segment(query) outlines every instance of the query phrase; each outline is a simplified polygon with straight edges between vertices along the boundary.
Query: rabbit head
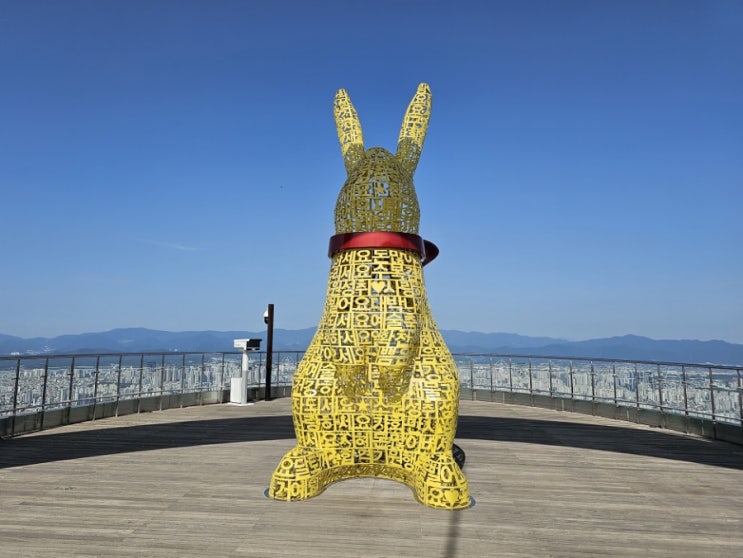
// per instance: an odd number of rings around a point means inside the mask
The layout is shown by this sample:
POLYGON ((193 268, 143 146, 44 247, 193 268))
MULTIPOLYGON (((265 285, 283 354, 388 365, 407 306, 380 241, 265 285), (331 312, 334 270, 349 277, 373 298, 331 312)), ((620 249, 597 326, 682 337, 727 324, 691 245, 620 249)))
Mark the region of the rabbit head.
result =
POLYGON ((335 96, 334 111, 336 124, 347 174, 347 178, 339 194, 335 209, 335 226, 336 234, 356 232, 386 231, 418 234, 420 215, 418 201, 413 182, 413 176, 419 160, 429 121, 431 108, 431 93, 428 85, 421 82, 404 116, 395 155, 380 147, 365 149, 359 118, 345 90, 339 90, 335 96))

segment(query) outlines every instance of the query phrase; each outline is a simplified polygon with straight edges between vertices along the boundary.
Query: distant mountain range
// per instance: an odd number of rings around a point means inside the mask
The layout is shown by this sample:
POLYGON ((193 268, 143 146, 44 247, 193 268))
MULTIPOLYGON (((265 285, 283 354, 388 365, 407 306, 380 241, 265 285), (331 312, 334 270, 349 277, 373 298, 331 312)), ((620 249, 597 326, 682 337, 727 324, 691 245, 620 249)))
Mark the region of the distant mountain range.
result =
MULTIPOLYGON (((743 365, 743 344, 735 344, 722 341, 674 340, 656 340, 634 335, 579 341, 570 341, 546 337, 532 337, 506 333, 488 333, 441 330, 451 351, 455 353, 474 353, 523 354, 560 357, 580 357, 730 365, 743 365)), ((263 338, 261 348, 265 350, 266 331, 255 332, 243 331, 203 331, 173 332, 136 328, 126 328, 97 333, 66 335, 50 338, 23 338, 0 334, 0 355, 63 354, 137 352, 169 352, 173 351, 218 352, 234 351, 233 340, 237 338, 263 338)), ((315 327, 297 330, 275 329, 274 334, 274 350, 306 350, 315 331, 315 327)))

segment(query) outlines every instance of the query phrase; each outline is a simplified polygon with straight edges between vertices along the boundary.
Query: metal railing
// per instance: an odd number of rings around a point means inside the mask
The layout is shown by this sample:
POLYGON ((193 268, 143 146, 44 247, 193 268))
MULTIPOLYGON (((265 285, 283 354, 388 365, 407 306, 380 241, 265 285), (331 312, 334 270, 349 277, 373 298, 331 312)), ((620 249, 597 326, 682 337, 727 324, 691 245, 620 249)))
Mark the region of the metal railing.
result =
MULTIPOLYGON (((159 410, 174 407, 224 402, 228 400, 232 378, 242 377, 241 352, 172 352, 165 353, 65 354, 37 356, 0 356, 0 436, 9 436, 70 423, 135 412, 159 410)), ((273 376, 276 395, 289 395, 292 378, 303 352, 273 352, 273 376)), ((247 388, 256 397, 265 384, 265 352, 251 352, 249 360, 249 382, 247 388)))
MULTIPOLYGON (((726 425, 743 433, 743 367, 698 364, 498 354, 455 354, 463 397, 553 407, 560 409, 604 415, 708 435, 703 425, 726 425)), ((82 355, 14 356, 0 357, 0 435, 9 435, 107 416, 197 404, 218 403, 228 400, 231 379, 241 376, 241 352, 192 353, 138 353, 82 355)), ((292 378, 304 352, 298 351, 273 352, 272 381, 274 396, 289 395, 292 378)), ((265 352, 251 352, 249 360, 248 390, 255 399, 265 386, 265 352)))
POLYGON ((455 355, 462 388, 474 391, 503 392, 609 404, 614 406, 676 414, 726 423, 741 425, 743 402, 743 367, 680 363, 534 356, 526 355, 455 355))
POLYGON ((455 355, 463 397, 547 407, 626 420, 743 444, 743 366, 733 366, 647 361, 616 360, 600 358, 574 358, 522 355, 455 355))

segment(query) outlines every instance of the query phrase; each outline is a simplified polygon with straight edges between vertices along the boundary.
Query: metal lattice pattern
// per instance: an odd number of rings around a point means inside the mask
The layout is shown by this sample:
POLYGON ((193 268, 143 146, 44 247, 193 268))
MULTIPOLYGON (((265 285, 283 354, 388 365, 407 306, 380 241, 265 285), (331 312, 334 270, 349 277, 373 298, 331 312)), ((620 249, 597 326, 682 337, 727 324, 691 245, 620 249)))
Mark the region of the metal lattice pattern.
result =
MULTIPOLYGON (((352 477, 381 477, 403 482, 412 488, 417 499, 428 506, 451 510, 470 506, 467 482, 452 454, 458 414, 459 384, 456 365, 435 324, 427 302, 420 255, 410 250, 383 248, 345 249, 333 255, 324 311, 315 336, 295 374, 292 395, 297 446, 283 457, 271 479, 269 496, 284 500, 301 500, 320 494, 329 483, 352 477)), ((418 233, 419 212, 412 177, 421 151, 430 112, 431 96, 427 85, 421 84, 406 113, 396 156, 378 147, 364 151, 359 120, 344 90, 337 93, 335 109, 339 137, 348 175, 335 207, 336 232, 383 231, 418 233)))

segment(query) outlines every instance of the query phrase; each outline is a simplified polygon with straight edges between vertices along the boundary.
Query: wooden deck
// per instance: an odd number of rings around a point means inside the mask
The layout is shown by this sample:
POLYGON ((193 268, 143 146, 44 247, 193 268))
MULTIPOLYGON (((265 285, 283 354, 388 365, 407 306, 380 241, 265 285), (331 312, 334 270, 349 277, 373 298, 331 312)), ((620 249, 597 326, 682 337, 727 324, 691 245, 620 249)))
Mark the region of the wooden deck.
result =
POLYGON ((482 402, 462 402, 457 443, 466 451, 465 469, 477 505, 468 510, 449 512, 425 508, 414 500, 409 489, 388 480, 362 479, 337 483, 316 499, 294 503, 272 501, 263 496, 272 471, 282 454, 294 445, 288 398, 248 406, 216 405, 178 409, 88 422, 0 442, 0 557, 314 557, 562 557, 617 556, 730 557, 743 555, 743 447, 601 418, 526 407, 482 402))

